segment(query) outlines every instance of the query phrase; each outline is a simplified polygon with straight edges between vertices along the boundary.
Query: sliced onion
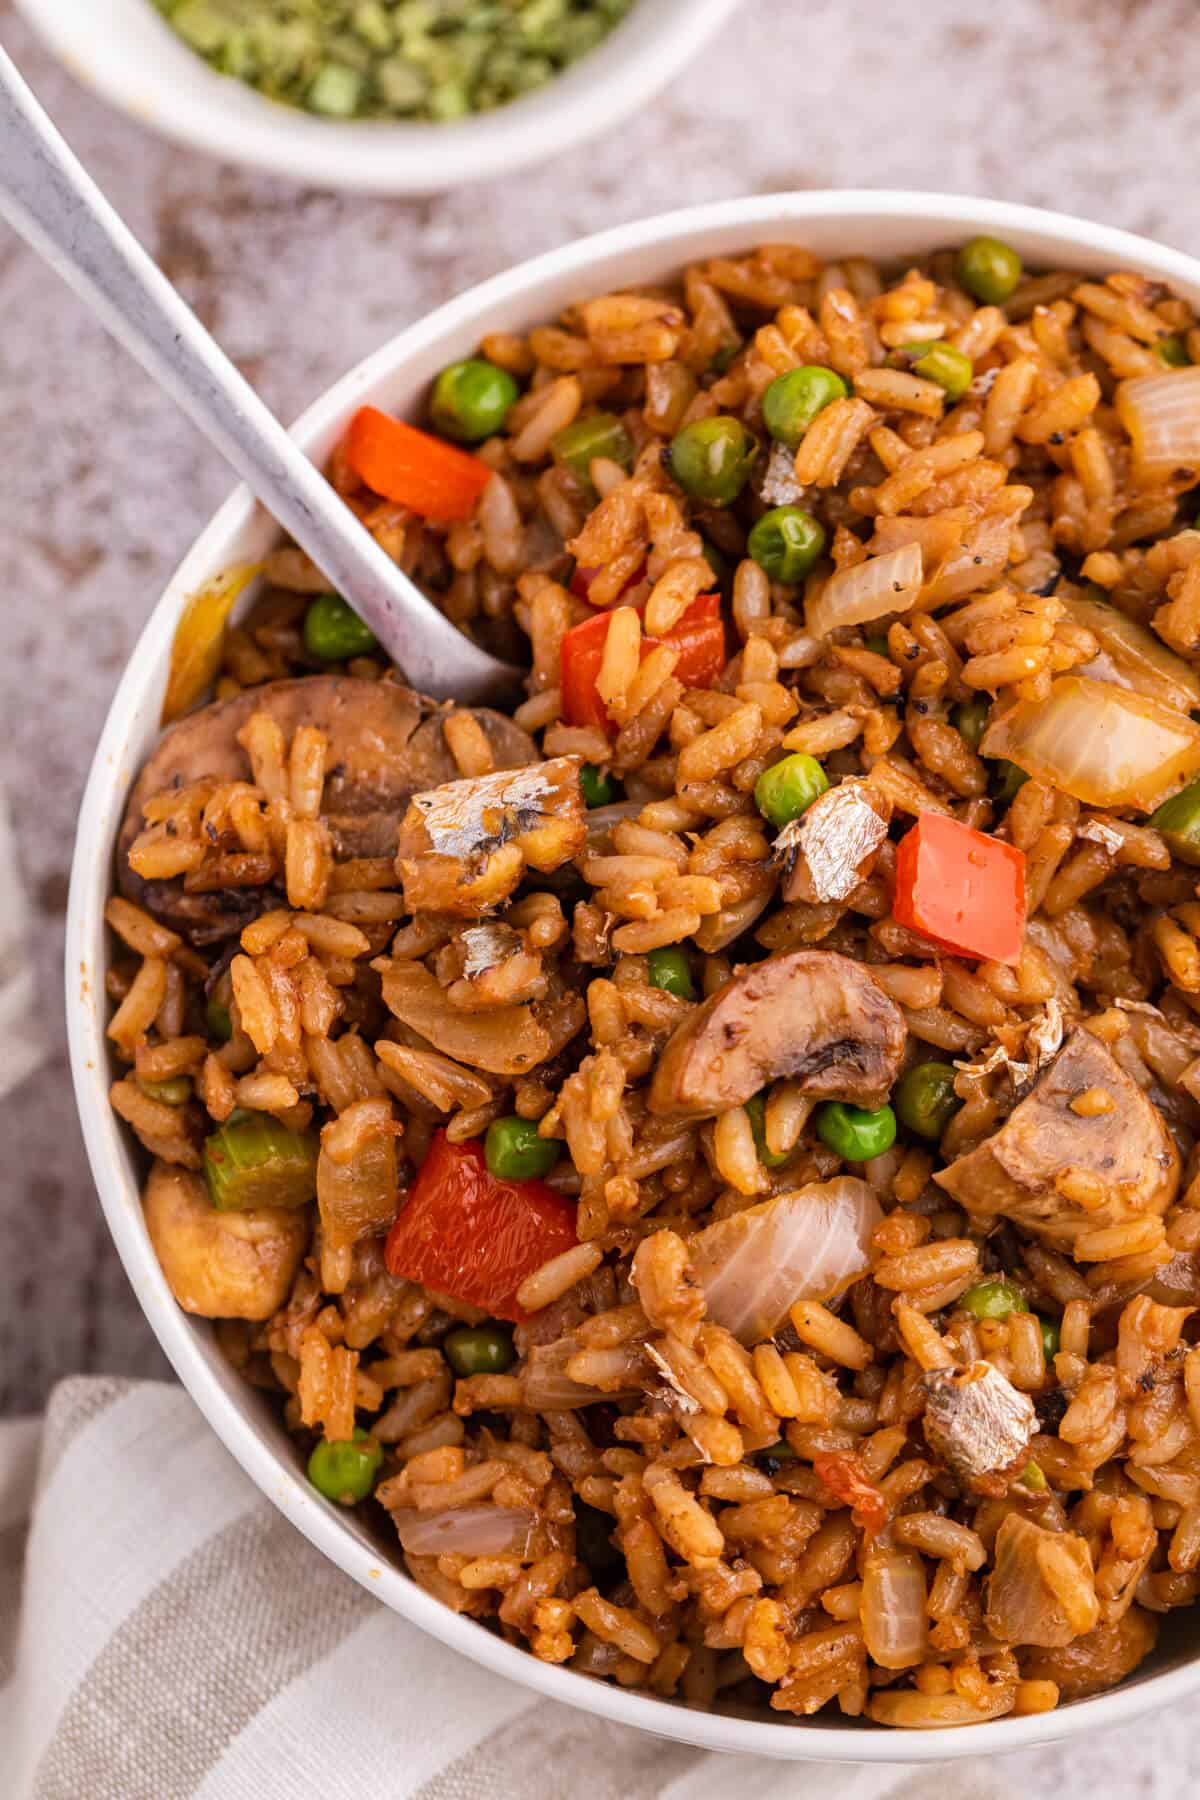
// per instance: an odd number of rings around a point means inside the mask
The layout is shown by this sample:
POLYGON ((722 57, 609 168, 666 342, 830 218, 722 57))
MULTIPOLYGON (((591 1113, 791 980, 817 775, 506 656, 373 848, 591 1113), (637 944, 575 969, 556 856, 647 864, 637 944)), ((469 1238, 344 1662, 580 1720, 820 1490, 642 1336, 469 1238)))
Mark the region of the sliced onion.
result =
POLYGON ((797 1299, 829 1300, 842 1292, 868 1270, 870 1236, 883 1216, 874 1190, 860 1178, 841 1177, 825 1183, 813 1183, 747 1209, 706 1228, 690 1242, 693 1267, 706 1296, 709 1317, 748 1345, 769 1337, 797 1299))
POLYGON ((627 799, 591 809, 587 812, 585 820, 590 848, 592 839, 601 837, 612 828, 624 821, 636 819, 646 802, 627 799))
POLYGON ((1005 1643, 1059 1648, 1093 1627, 1099 1617, 1091 1558, 1086 1540, 1075 1532, 1048 1529, 1014 1511, 1003 1520, 993 1549, 994 1567, 987 1584, 986 1629, 1005 1643), (1044 1575, 1040 1556, 1048 1546, 1060 1561, 1067 1558, 1074 1566, 1076 1596, 1073 1603, 1080 1613, 1090 1615, 1090 1622, 1069 1619, 1056 1592, 1044 1575))
POLYGON ((566 1373, 566 1365, 582 1348, 571 1336, 545 1345, 536 1345, 530 1349, 523 1374, 523 1404, 533 1411, 564 1411, 594 1405, 602 1401, 615 1401, 639 1396, 641 1388, 633 1387, 618 1390, 602 1389, 572 1380, 566 1373))
POLYGON ((806 630, 811 637, 822 637, 841 627, 850 626, 910 610, 917 597, 923 580, 923 557, 918 543, 908 543, 831 576, 816 599, 806 606, 806 630))
POLYGON ((480 1503, 430 1512, 409 1508, 398 1509, 391 1514, 404 1550, 415 1555, 436 1555, 447 1553, 477 1556, 504 1554, 525 1555, 535 1523, 535 1515, 532 1509, 480 1503))
POLYGON ((1129 689, 1185 713, 1200 706, 1200 677, 1183 659, 1168 649, 1151 631, 1116 608, 1081 595, 1061 596, 1071 619, 1098 638, 1100 653, 1078 671, 1091 679, 1129 689))
POLYGON ((869 1654, 883 1669, 900 1670, 919 1664, 926 1648, 926 1579, 921 1557, 914 1552, 879 1548, 868 1553, 863 1570, 860 1609, 864 1640, 869 1654))
POLYGON ((1125 380, 1116 389, 1116 406, 1119 417, 1132 442, 1139 476, 1162 478, 1177 470, 1200 469, 1200 366, 1125 380))
POLYGON ((1056 679, 1045 702, 1018 702, 989 727, 980 749, 986 757, 1005 757, 1027 773, 1092 806, 1132 806, 1148 812, 1200 769, 1200 728, 1185 715, 1143 695, 1102 682, 1072 675, 1056 679))

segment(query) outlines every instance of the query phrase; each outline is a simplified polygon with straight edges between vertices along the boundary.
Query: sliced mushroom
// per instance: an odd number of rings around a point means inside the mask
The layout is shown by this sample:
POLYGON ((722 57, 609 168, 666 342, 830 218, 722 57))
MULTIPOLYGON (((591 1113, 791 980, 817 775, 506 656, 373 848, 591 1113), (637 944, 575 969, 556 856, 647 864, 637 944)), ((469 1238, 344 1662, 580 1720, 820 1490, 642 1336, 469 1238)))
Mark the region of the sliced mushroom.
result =
POLYGON ((810 1096, 876 1107, 884 1102, 899 1070, 906 1034, 902 1014, 862 965, 831 951, 796 951, 741 970, 681 1024, 666 1045, 650 1090, 649 1109, 659 1116, 704 1117, 743 1103, 775 1078, 793 1077, 810 1096))
POLYGON ((547 874, 584 849, 587 833, 578 757, 560 757, 535 765, 452 781, 413 795, 399 831, 398 865, 409 910, 450 912, 475 917, 499 904, 513 892, 529 865, 547 874))
MULTIPOLYGON (((119 881, 122 891, 203 942, 220 935, 223 915, 229 913, 228 933, 246 923, 246 904, 229 893, 184 896, 179 882, 143 883, 128 866, 127 851, 141 828, 143 803, 163 791, 209 778, 224 782, 250 779, 250 760, 236 739, 254 712, 268 713, 288 741, 300 724, 324 731, 329 741, 328 770, 321 809, 338 857, 394 855, 401 818, 412 794, 453 780, 458 770, 444 738, 441 715, 413 691, 397 683, 324 674, 266 684, 212 704, 180 720, 163 735, 132 789, 118 844, 119 881)), ((502 714, 480 708, 474 714, 489 740, 498 768, 513 768, 538 760, 533 739, 502 714)), ((252 916, 263 904, 255 896, 252 916)))
MULTIPOLYGON (((434 976, 419 962, 394 962, 382 969, 382 996, 393 1015, 442 1053, 471 1066, 502 1074, 523 1074, 547 1059, 558 1047, 551 1032, 528 1005, 501 1006, 485 1012, 468 1012, 455 1008, 434 976)), ((583 1002, 578 1009, 582 1018, 583 1002)))
POLYGON ((1021 1656, 1022 1675, 1030 1679, 1048 1679, 1057 1683, 1062 1701, 1079 1699, 1112 1688, 1129 1676, 1155 1647, 1159 1626, 1152 1614, 1135 1605, 1130 1607, 1115 1624, 1102 1624, 1063 1647, 1034 1649, 1021 1656))
POLYGON ((1178 1153, 1159 1111, 1098 1040, 1078 1027, 1029 1093, 991 1137, 933 1177, 975 1218, 1007 1217, 1050 1244, 1069 1246, 1082 1231, 1162 1214, 1176 1193, 1180 1170, 1178 1153), (1055 1178, 1068 1169, 1097 1177, 1105 1190, 1102 1204, 1087 1209, 1058 1192, 1055 1178), (1111 1111, 1082 1115, 1072 1110, 1071 1101, 1097 1087, 1107 1092, 1113 1103, 1111 1111))
POLYGON ((927 1442, 937 1458, 961 1480, 970 1484, 1007 1469, 1025 1455, 1038 1427, 1035 1403, 1018 1389, 992 1364, 982 1359, 963 1368, 944 1368, 927 1371, 922 1384, 926 1398, 924 1429, 927 1442))
POLYGON ((155 1161, 143 1193, 143 1208, 148 1234, 173 1295, 184 1310, 208 1318, 264 1320, 272 1316, 286 1300, 308 1242, 310 1226, 309 1208, 218 1211, 211 1205, 204 1179, 196 1173, 155 1161))

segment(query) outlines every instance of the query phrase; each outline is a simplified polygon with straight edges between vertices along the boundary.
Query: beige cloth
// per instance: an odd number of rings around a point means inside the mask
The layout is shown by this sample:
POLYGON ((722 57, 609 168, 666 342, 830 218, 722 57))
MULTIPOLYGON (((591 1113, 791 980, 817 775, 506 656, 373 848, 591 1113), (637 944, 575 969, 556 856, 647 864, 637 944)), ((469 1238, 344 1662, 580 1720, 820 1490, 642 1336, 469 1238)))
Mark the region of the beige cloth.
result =
POLYGON ((316 1552, 243 1476, 182 1391, 165 1385, 80 1377, 57 1388, 46 1420, 0 1424, 0 1791, 6 1800, 477 1800, 736 1800, 818 1795, 824 1800, 927 1800, 936 1785, 939 1800, 994 1800, 1021 1789, 968 1770, 791 1766, 763 1759, 730 1759, 648 1737, 544 1700, 469 1663, 387 1611, 316 1552))

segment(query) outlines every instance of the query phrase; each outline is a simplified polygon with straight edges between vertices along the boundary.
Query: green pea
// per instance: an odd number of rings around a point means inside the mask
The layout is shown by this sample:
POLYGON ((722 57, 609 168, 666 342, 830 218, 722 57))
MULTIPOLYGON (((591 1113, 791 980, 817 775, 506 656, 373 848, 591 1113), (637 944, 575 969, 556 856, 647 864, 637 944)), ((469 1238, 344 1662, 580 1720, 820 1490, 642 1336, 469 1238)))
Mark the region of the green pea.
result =
POLYGON ((1048 1483, 1045 1475, 1039 1464, 1031 1458, 1019 1478, 1020 1483, 1034 1492, 1045 1492, 1048 1488, 1048 1483))
POLYGON ((341 661, 370 653, 378 648, 378 639, 340 596, 328 593, 313 600, 305 615, 303 630, 304 644, 311 654, 324 661, 341 661))
POLYGON ((1161 361, 1169 367, 1189 367, 1191 362, 1183 337, 1177 334, 1172 334, 1158 341, 1154 348, 1161 361))
POLYGON ((488 1170, 501 1180, 523 1180, 543 1177, 553 1168, 559 1157, 559 1145, 556 1140, 539 1137, 537 1122, 514 1115, 496 1120, 489 1126, 485 1140, 485 1156, 488 1170))
POLYGON ((233 1032, 232 1018, 229 1006, 222 1002, 215 994, 207 1000, 205 1012, 207 1029, 210 1037, 222 1042, 228 1042, 233 1032))
POLYGON ((633 440, 620 420, 613 414, 601 412, 575 421, 561 430, 551 439, 550 450, 557 460, 565 464, 584 482, 590 482, 590 466, 598 457, 610 460, 627 469, 631 468, 635 452, 633 440))
POLYGON ((173 1107, 183 1106, 191 1097, 194 1088, 191 1080, 185 1076, 177 1077, 156 1081, 137 1078, 137 1084, 142 1093, 151 1098, 173 1107))
POLYGON ((268 1207, 300 1207, 315 1198, 318 1142, 315 1132, 294 1133, 268 1114, 236 1110, 219 1130, 207 1137, 203 1153, 204 1171, 213 1207, 223 1211, 240 1211, 268 1207))
POLYGON ((464 1326, 452 1330, 444 1340, 442 1348, 455 1374, 461 1378, 506 1373, 516 1359, 511 1332, 496 1322, 473 1327, 464 1326))
POLYGON ((953 404, 963 397, 971 383, 974 373, 972 361, 962 352, 943 340, 925 344, 911 344, 903 347, 901 354, 908 359, 912 371, 921 378, 934 382, 945 390, 948 401, 953 404))
POLYGON ((805 365, 777 377, 769 384, 763 396, 763 416, 768 430, 773 438, 791 448, 796 448, 819 413, 836 399, 848 397, 850 389, 844 379, 830 368, 818 365, 805 365))
POLYGON ((984 304, 1000 305, 1010 297, 1021 278, 1022 262, 1016 251, 999 239, 989 236, 980 236, 971 240, 960 249, 955 264, 955 273, 961 287, 984 304))
POLYGON ((826 1146, 847 1161, 864 1162, 882 1154, 893 1145, 896 1135, 896 1116, 889 1104, 870 1111, 842 1102, 827 1102, 818 1109, 816 1120, 817 1133, 826 1146))
POLYGON ((743 1107, 749 1118, 759 1160, 766 1168, 773 1169, 781 1166, 789 1160, 792 1152, 774 1152, 769 1149, 766 1138, 765 1117, 765 1102, 763 1094, 759 1093, 752 1096, 743 1107))
POLYGON ((1163 802, 1150 817, 1149 824, 1163 835, 1173 853, 1183 861, 1192 864, 1200 863, 1200 779, 1163 802))
POLYGON ((585 804, 589 809, 610 804, 616 796, 617 785, 611 773, 587 762, 580 770, 580 785, 585 804))
POLYGON ((800 817, 830 785, 821 765, 815 758, 800 752, 791 754, 773 764, 760 775, 755 785, 754 798, 759 811, 771 823, 779 828, 800 817))
POLYGON ((509 410, 519 396, 519 385, 510 373, 481 358, 471 358, 450 365, 438 375, 432 391, 430 413, 433 424, 442 435, 460 442, 473 443, 481 441, 501 430, 509 410))
POLYGON ((890 657, 890 650, 887 636, 882 633, 873 633, 866 636, 865 641, 865 647, 874 654, 886 657, 890 657))
POLYGON ((1029 778, 1028 774, 1008 759, 999 758, 994 760, 992 778, 990 785, 993 798, 1001 805, 1010 806, 1017 793, 1029 778))
POLYGON ((717 505, 727 505, 736 499, 747 481, 759 449, 757 441, 740 419, 727 415, 718 415, 686 425, 672 440, 668 454, 669 467, 675 479, 688 495, 697 500, 717 505))
POLYGON ((308 1480, 324 1497, 340 1504, 351 1505, 363 1501, 371 1494, 383 1457, 382 1448, 361 1428, 355 1428, 353 1440, 333 1441, 324 1440, 313 1450, 307 1465, 308 1480))
POLYGON ((358 111, 363 89, 363 79, 358 71, 342 64, 329 62, 318 71, 308 90, 307 105, 313 111, 330 117, 351 118, 358 111))
POLYGON ((993 1278, 975 1285, 964 1294, 959 1303, 978 1320, 1001 1320, 1013 1312, 1022 1312, 1028 1309, 1025 1297, 1016 1285, 1004 1278, 993 1278))
POLYGON ((747 543, 748 553, 772 580, 793 585, 801 582, 822 554, 826 540, 824 529, 811 514, 796 506, 787 505, 775 508, 759 519, 750 532, 747 543))
POLYGON ((978 696, 955 707, 950 715, 955 728, 972 749, 977 751, 987 728, 991 707, 990 700, 983 696, 978 696))
POLYGON ((1061 1329, 1059 1321, 1039 1315, 1039 1322, 1045 1360, 1048 1366, 1059 1352, 1061 1339, 1061 1329))
POLYGON ((933 1060, 911 1067, 901 1077, 891 1098, 899 1121, 910 1131, 932 1142, 939 1141, 947 1125, 962 1103, 955 1092, 956 1071, 952 1065, 933 1060))
POLYGON ((650 985, 661 990, 685 999, 695 999, 696 991, 687 955, 682 949, 676 946, 668 946, 651 950, 647 956, 647 972, 650 985))

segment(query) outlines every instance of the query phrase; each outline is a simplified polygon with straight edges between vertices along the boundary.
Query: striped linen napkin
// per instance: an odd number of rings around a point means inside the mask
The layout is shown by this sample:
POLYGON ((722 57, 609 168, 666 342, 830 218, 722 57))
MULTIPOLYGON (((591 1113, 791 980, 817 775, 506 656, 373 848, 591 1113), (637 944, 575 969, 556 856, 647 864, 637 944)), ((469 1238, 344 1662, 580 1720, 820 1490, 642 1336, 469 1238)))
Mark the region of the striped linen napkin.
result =
POLYGON ((789 1765, 757 1758, 733 1759, 654 1739, 539 1698, 469 1663, 390 1613, 316 1552, 243 1476, 182 1390, 163 1384, 80 1377, 57 1388, 45 1420, 0 1424, 0 1780, 5 1800, 410 1800, 718 1800, 814 1796, 834 1800, 995 1800, 1014 1789, 975 1770, 789 1765))

